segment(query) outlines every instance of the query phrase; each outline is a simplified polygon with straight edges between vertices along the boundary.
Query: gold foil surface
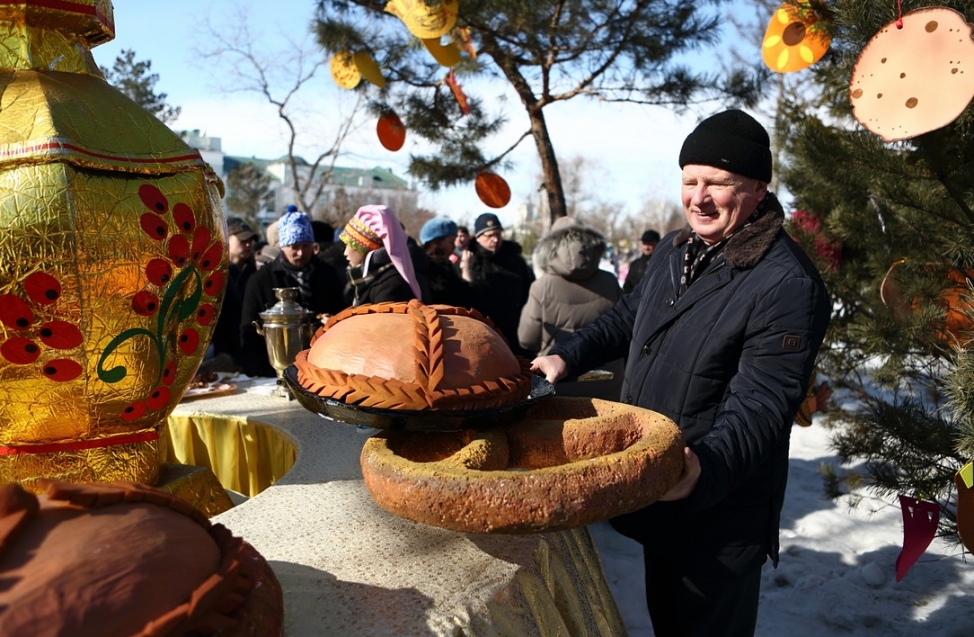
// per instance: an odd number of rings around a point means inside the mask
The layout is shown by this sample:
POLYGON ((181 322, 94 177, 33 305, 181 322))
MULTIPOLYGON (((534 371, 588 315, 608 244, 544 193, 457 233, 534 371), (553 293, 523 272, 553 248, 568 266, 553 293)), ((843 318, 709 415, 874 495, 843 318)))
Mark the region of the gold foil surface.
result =
POLYGON ((228 510, 234 506, 229 496, 211 470, 207 467, 172 464, 163 464, 159 482, 155 486, 166 491, 190 504, 208 517, 212 517, 228 510))
POLYGON ((154 486, 158 479, 160 468, 158 440, 127 444, 114 445, 110 447, 49 453, 35 453, 11 455, 0 455, 0 484, 19 482, 28 490, 38 494, 44 491, 35 485, 36 479, 42 477, 75 483, 92 482, 109 482, 119 480, 138 482, 154 486))
MULTIPOLYGON (((226 233, 219 180, 194 149, 147 112, 95 75, 23 68, 25 61, 12 52, 0 52, 0 251, 0 453, 1 479, 22 479, 33 472, 66 480, 129 480, 152 484, 159 468, 145 469, 157 444, 148 445, 134 458, 128 444, 65 452, 6 455, 27 445, 73 443, 160 429, 195 374, 218 318, 227 270, 226 233)), ((37 60, 60 53, 69 57, 89 45, 84 35, 70 38, 84 24, 103 24, 112 6, 105 0, 66 1, 48 17, 38 2, 2 6, 0 37, 12 37, 20 29, 21 37, 33 41, 31 67, 51 69, 37 60), (29 20, 14 20, 18 6, 29 20)))
MULTIPOLYGON (((6 23, 16 28, 25 29, 34 29, 74 36, 73 41, 80 41, 79 45, 87 48, 112 40, 115 34, 112 0, 59 0, 55 3, 48 0, 25 0, 21 2, 5 2, 0 5, 0 23, 6 23)), ((19 52, 22 47, 29 47, 37 42, 31 42, 34 38, 22 38, 20 42, 13 43, 0 57, 11 52, 19 52)), ((33 56, 40 62, 56 60, 46 56, 33 56)))

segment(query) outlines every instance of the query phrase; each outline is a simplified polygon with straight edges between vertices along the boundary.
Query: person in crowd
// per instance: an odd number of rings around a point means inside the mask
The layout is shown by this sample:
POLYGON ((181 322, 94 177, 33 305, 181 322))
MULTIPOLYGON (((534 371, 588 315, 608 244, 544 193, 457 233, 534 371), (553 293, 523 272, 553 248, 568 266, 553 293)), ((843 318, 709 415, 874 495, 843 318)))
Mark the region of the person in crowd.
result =
POLYGON ((829 322, 831 303, 817 269, 783 229, 784 213, 776 197, 767 189, 773 171, 768 133, 754 118, 739 110, 727 110, 703 120, 686 138, 678 158, 682 171, 682 204, 689 225, 661 240, 641 283, 604 315, 533 361, 532 368, 554 382, 628 353, 621 401, 661 413, 675 421, 686 439, 683 474, 659 502, 611 521, 615 529, 643 545, 648 608, 656 635, 753 635, 756 624, 762 565, 769 556, 778 563, 778 531, 787 478, 789 439, 794 416, 805 396, 817 354, 829 322))
POLYGON ((339 238, 345 245, 344 253, 349 265, 350 283, 353 293, 353 307, 367 303, 400 302, 415 299, 424 300, 421 283, 418 279, 410 249, 408 236, 392 210, 383 205, 368 205, 360 208, 345 226, 339 238))
MULTIPOLYGON (((278 225, 280 220, 276 220, 267 225, 264 231, 265 241, 260 250, 256 251, 256 267, 259 269, 271 263, 276 259, 280 252, 278 225)), ((293 212, 297 211, 297 207, 291 204, 288 208, 288 212, 293 212)))
POLYGON ((469 243, 460 260, 461 274, 464 280, 471 284, 474 294, 475 309, 491 319, 500 333, 505 337, 516 355, 529 355, 519 345, 517 333, 521 310, 527 301, 530 286, 534 279, 534 275, 522 255, 521 246, 515 242, 503 240, 503 228, 497 215, 485 212, 476 218, 474 230, 474 240, 469 243))
POLYGON ((648 262, 661 238, 659 233, 655 230, 649 229, 642 234, 640 247, 641 253, 637 258, 630 263, 623 286, 623 291, 627 293, 631 292, 636 286, 645 274, 648 262))
POLYGON ((453 263, 458 264, 464 250, 466 250, 470 242, 470 236, 469 229, 465 226, 457 226, 457 234, 453 253, 450 257, 450 261, 453 263))
POLYGON ((259 236, 242 218, 232 216, 227 218, 228 234, 228 258, 229 264, 224 298, 221 312, 213 334, 213 359, 207 362, 207 368, 220 371, 230 371, 243 368, 240 356, 240 325, 245 293, 248 281, 256 271, 256 263, 254 246, 259 236))
POLYGON ((446 217, 436 217, 426 222, 420 232, 420 242, 428 257, 428 278, 430 290, 430 303, 441 304, 467 308, 473 308, 473 297, 471 287, 460 275, 458 267, 449 259, 453 254, 458 228, 456 223, 446 217))
MULTIPOLYGON (((327 263, 341 273, 347 269, 347 261, 344 255, 345 244, 339 240, 341 230, 332 228, 330 224, 325 224, 325 222, 317 222, 326 225, 331 229, 327 240, 318 240, 316 235, 316 240, 320 248, 317 257, 327 263)), ((324 231, 323 225, 318 231, 324 231)))
POLYGON ((245 293, 240 324, 241 346, 241 357, 245 372, 251 376, 275 376, 276 372, 270 364, 264 338, 257 333, 254 323, 261 324, 259 314, 279 303, 273 290, 277 288, 299 288, 299 304, 317 315, 338 313, 345 307, 342 296, 342 281, 340 275, 330 266, 315 258, 315 244, 311 221, 306 213, 296 210, 285 213, 278 221, 280 251, 276 259, 258 270, 248 281, 245 293))
MULTIPOLYGON (((528 300, 521 313, 518 331, 519 344, 524 350, 544 355, 557 343, 610 310, 622 294, 616 276, 598 267, 606 248, 606 239, 594 229, 580 224, 571 217, 562 217, 553 224, 550 232, 539 241, 532 254, 536 270, 542 273, 530 286, 528 300)), ((557 395, 594 397, 618 401, 625 363, 621 357, 604 365, 601 371, 610 373, 612 378, 598 379, 582 382, 565 382, 558 384, 557 395)))

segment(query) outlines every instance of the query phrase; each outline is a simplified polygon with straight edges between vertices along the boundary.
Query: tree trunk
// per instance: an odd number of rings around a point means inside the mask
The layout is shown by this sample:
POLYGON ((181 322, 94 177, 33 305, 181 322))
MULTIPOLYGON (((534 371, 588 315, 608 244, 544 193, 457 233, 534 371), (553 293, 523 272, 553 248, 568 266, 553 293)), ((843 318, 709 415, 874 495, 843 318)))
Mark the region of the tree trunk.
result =
POLYGON ((549 211, 548 227, 556 220, 567 215, 567 207, 558 164, 555 153, 547 128, 542 108, 529 109, 532 136, 535 141, 541 163, 543 184, 548 199, 549 211))

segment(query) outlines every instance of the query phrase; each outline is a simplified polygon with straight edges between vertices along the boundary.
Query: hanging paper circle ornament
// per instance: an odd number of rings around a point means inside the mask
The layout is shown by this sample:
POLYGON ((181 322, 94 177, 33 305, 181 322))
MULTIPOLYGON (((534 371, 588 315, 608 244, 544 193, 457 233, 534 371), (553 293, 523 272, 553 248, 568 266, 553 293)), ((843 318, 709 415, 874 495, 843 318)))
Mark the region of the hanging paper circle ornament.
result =
POLYGON ((511 191, 506 181, 501 177, 494 173, 485 171, 479 174, 475 180, 475 189, 480 200, 489 207, 494 208, 501 208, 507 205, 511 198, 511 191))
POLYGON ((362 78, 362 74, 357 65, 354 56, 349 52, 345 51, 334 54, 331 60, 330 67, 331 75, 336 84, 343 89, 353 89, 359 84, 362 78))
POLYGON ((389 111, 381 116, 377 123, 377 135, 382 146, 389 150, 394 152, 400 150, 404 144, 406 136, 406 130, 404 125, 396 113, 389 111))
POLYGON ((832 39, 825 30, 817 12, 808 5, 803 5, 800 9, 794 5, 782 4, 774 13, 768 25, 762 44, 762 54, 765 64, 773 71, 780 73, 800 71, 819 61, 827 51, 832 39))
POLYGON ((386 82, 377 63, 370 54, 364 51, 359 51, 352 56, 354 64, 361 76, 374 85, 382 89, 386 87, 386 82))
POLYGON ((423 39, 438 38, 448 33, 454 26, 457 20, 458 10, 458 0, 442 0, 438 5, 432 6, 423 0, 391 0, 385 5, 384 10, 402 20, 410 32, 418 38, 423 39))
POLYGON ((902 17, 902 29, 894 22, 888 24, 873 37, 862 51, 854 67, 850 83, 850 100, 855 118, 866 128, 886 141, 905 140, 948 125, 964 111, 974 94, 974 42, 971 25, 962 14, 944 7, 932 7, 909 12, 902 17))

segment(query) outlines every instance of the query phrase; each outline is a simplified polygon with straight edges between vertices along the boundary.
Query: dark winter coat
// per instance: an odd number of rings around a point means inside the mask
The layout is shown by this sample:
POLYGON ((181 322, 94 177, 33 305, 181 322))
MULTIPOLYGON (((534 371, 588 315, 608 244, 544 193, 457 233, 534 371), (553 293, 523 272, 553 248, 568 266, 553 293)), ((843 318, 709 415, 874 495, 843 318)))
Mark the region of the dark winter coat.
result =
POLYGON ((469 248, 472 252, 470 266, 472 278, 471 284, 474 294, 474 308, 484 315, 489 317, 517 354, 525 354, 518 345, 517 332, 521 310, 527 300, 530 286, 534 279, 533 273, 522 255, 520 246, 510 241, 502 241, 497 251, 493 253, 485 249, 475 241, 471 241, 469 248))
MULTIPOLYGON (((257 270, 249 279, 246 289, 240 323, 241 345, 240 359, 246 373, 251 376, 275 376, 276 372, 270 364, 264 337, 257 333, 253 323, 263 324, 258 314, 278 304, 278 300, 273 292, 274 288, 299 287, 298 283, 281 263, 283 255, 279 254, 274 261, 257 270)), ((313 269, 310 280, 311 298, 298 300, 301 305, 315 314, 334 314, 346 307, 342 297, 342 281, 340 275, 331 267, 318 259, 312 259, 308 267, 313 269)))
POLYGON ((457 265, 447 260, 441 261, 430 258, 428 262, 428 278, 430 290, 430 304, 441 304, 465 308, 474 308, 473 293, 471 285, 462 279, 457 265))
POLYGON ((251 261, 238 265, 229 264, 226 290, 219 318, 213 334, 212 343, 214 347, 214 355, 225 354, 231 357, 236 365, 242 366, 240 354, 240 326, 246 286, 250 278, 256 271, 255 262, 251 261))
POLYGON ((652 255, 647 255, 643 254, 631 262, 623 285, 623 291, 626 293, 632 292, 644 276, 646 271, 648 262, 652 255))
POLYGON ((778 528, 787 477, 789 438, 793 417, 805 395, 815 359, 829 321, 830 303, 822 280, 804 252, 782 231, 783 215, 780 207, 770 194, 769 212, 735 234, 706 270, 679 296, 679 286, 689 229, 671 234, 658 245, 642 282, 605 315, 550 352, 562 356, 571 369, 584 370, 629 351, 621 400, 656 411, 673 419, 700 460, 703 473, 689 499, 659 503, 612 521, 619 531, 642 542, 647 551, 663 551, 683 557, 727 547, 744 547, 751 556, 767 553, 777 562, 778 528))
MULTIPOLYGON (((404 302, 414 299, 415 295, 411 287, 399 273, 391 261, 384 247, 371 252, 369 258, 369 273, 365 276, 361 276, 361 271, 357 269, 349 269, 349 283, 353 296, 353 307, 368 303, 395 302, 404 302)), ((414 259, 414 270, 421 290, 429 288, 426 279, 426 267, 418 268, 414 259)), ((425 261, 426 257, 424 252, 420 258, 425 261)))

